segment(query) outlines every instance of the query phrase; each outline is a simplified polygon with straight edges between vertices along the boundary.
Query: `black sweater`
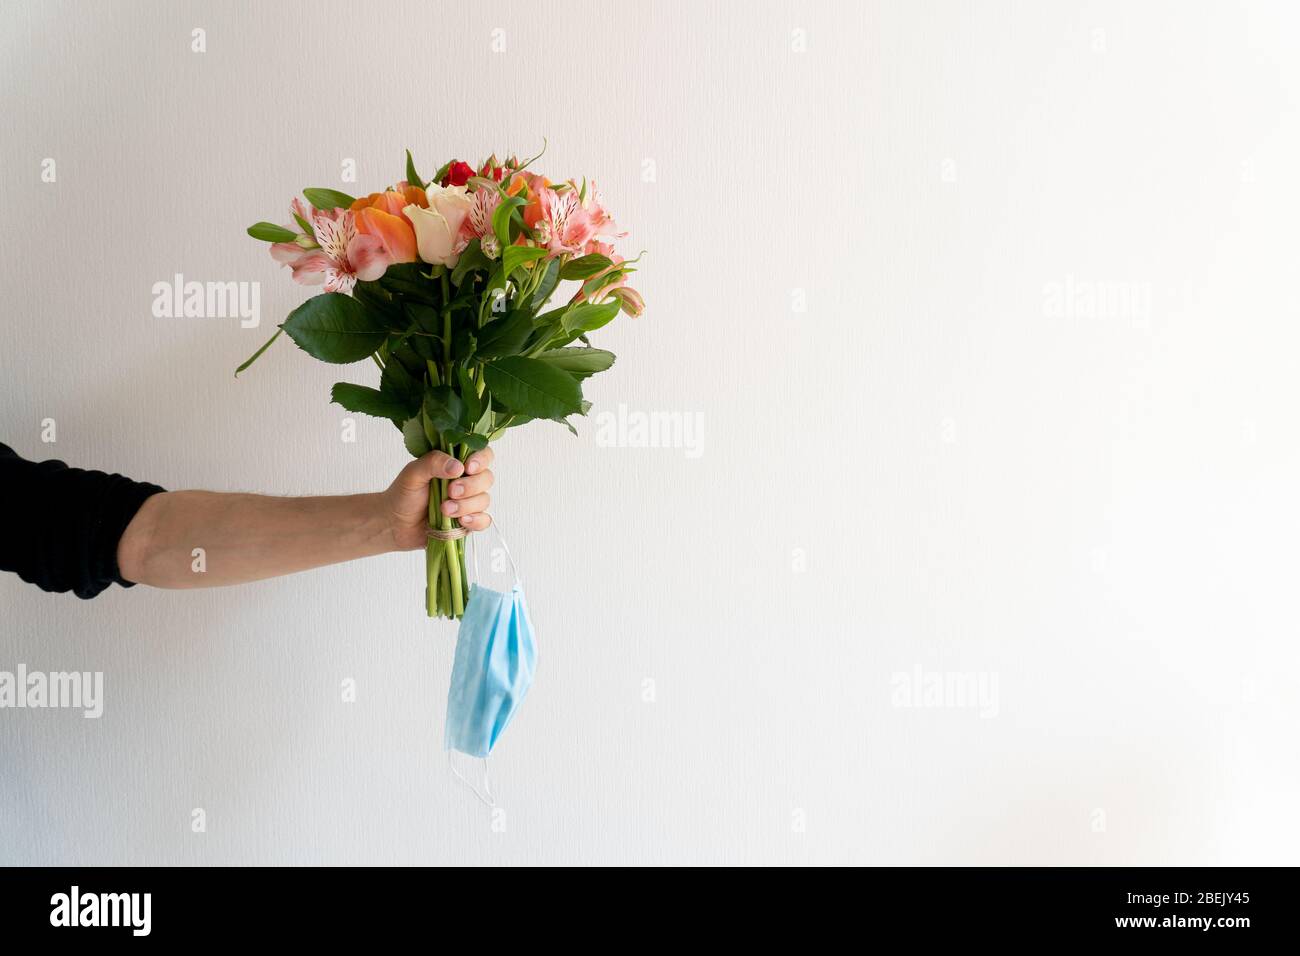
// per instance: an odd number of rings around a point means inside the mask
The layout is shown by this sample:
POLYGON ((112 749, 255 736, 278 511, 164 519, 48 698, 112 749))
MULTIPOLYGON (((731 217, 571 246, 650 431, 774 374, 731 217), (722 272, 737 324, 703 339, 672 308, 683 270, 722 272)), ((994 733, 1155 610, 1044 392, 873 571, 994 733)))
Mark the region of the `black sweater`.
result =
POLYGON ((21 458, 8 446, 0 443, 0 494, 6 503, 6 524, 0 527, 0 570, 16 572, 23 580, 49 591, 72 592, 84 599, 93 598, 114 582, 127 588, 133 585, 121 577, 117 561, 117 545, 125 530, 147 497, 165 490, 157 485, 137 482, 117 474, 71 468, 59 460, 34 462, 21 458))

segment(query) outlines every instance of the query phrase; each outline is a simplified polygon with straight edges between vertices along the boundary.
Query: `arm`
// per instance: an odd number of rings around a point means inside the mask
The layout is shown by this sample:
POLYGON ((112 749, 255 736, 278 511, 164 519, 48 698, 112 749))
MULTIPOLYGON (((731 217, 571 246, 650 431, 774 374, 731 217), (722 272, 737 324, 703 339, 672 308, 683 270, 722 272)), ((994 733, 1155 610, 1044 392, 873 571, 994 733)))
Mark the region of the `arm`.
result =
POLYGON ((442 508, 469 530, 487 529, 492 450, 472 454, 465 465, 440 452, 431 452, 407 465, 387 490, 378 493, 340 496, 291 498, 195 491, 165 492, 147 498, 118 541, 117 561, 124 580, 165 588, 191 588, 230 585, 272 577, 392 551, 413 550, 425 547, 430 479, 451 478, 450 498, 442 508), (193 570, 195 548, 203 548, 204 573, 193 570))
POLYGON ((160 486, 97 470, 74 468, 57 459, 34 461, 23 458, 8 446, 0 443, 0 499, 3 503, 3 528, 0 532, 0 570, 11 572, 46 591, 58 593, 72 592, 82 599, 91 599, 113 585, 131 586, 120 574, 116 554, 121 536, 147 499, 164 491, 160 486))

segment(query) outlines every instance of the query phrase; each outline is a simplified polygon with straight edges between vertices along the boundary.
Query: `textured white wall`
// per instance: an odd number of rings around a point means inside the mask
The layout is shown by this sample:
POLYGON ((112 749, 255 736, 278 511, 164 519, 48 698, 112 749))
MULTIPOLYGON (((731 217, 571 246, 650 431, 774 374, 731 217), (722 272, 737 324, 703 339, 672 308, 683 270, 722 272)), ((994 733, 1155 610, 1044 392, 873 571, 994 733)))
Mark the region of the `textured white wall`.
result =
POLYGON ((504 817, 494 818, 449 776, 439 745, 454 629, 422 618, 420 555, 393 556, 236 589, 174 593, 115 589, 89 604, 0 578, 0 668, 103 670, 107 701, 99 721, 66 711, 0 711, 0 863, 496 862, 1294 863, 1297 850, 1297 398, 1298 12, 1294 5, 1157 3, 395 4, 26 3, 0 8, 0 284, 5 298, 0 436, 20 451, 184 487, 304 494, 379 489, 407 459, 391 426, 361 418, 356 444, 344 444, 327 388, 341 376, 282 342, 238 382, 230 373, 304 295, 242 229, 281 212, 300 186, 338 186, 342 160, 355 158, 362 186, 399 179, 405 146, 422 159, 534 150, 549 137, 545 170, 594 174, 647 260, 638 281, 651 310, 599 335, 621 361, 590 390, 597 407, 703 415, 703 452, 601 446, 592 420, 575 440, 558 427, 533 426, 501 442, 495 508, 522 563, 543 657, 534 690, 492 760, 504 817), (180 272, 190 279, 261 282, 262 328, 243 330, 236 319, 154 319, 151 286, 180 272), (899 707, 914 672, 985 677, 985 707, 899 707), (57 420, 57 443, 40 443, 44 418, 57 420), (206 30, 206 53, 190 52, 193 28, 206 30), (208 832, 191 833, 191 810, 202 807, 208 832))

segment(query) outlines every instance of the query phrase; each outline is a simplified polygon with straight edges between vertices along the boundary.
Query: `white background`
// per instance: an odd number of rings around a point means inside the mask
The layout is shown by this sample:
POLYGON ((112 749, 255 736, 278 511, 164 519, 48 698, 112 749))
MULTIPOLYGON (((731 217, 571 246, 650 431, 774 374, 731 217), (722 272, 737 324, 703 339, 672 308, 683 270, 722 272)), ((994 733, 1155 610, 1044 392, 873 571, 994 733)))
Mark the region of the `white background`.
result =
POLYGON ((408 458, 390 424, 362 418, 349 445, 327 391, 340 377, 373 384, 373 368, 322 366, 283 340, 238 381, 231 372, 306 295, 242 230, 256 220, 286 221, 288 199, 307 185, 361 192, 399 180, 406 146, 423 164, 551 147, 538 167, 557 176, 594 175, 645 264, 636 279, 650 310, 598 333, 620 362, 587 390, 596 407, 578 437, 538 424, 501 441, 494 508, 522 565, 542 654, 535 687, 492 758, 496 818, 450 777, 440 746, 454 628, 422 617, 422 556, 399 554, 230 590, 113 590, 88 603, 0 576, 0 669, 103 670, 105 713, 0 710, 0 863, 530 863, 1253 864, 1297 861, 1296 446, 1300 11, 1286 3, 309 4, 36 3, 0 10, 0 284, 4 300, 1 438, 22 452, 180 487, 311 495, 383 488, 408 458), (192 281, 260 281, 262 324, 152 317, 152 285, 179 272, 192 281), (703 450, 601 446, 595 414, 627 409, 703 416, 703 450), (896 673, 996 679, 996 707, 901 707, 896 673), (1091 291, 1128 290, 1130 304, 1098 309, 1091 291), (41 443, 41 420, 57 422, 57 443, 41 443))

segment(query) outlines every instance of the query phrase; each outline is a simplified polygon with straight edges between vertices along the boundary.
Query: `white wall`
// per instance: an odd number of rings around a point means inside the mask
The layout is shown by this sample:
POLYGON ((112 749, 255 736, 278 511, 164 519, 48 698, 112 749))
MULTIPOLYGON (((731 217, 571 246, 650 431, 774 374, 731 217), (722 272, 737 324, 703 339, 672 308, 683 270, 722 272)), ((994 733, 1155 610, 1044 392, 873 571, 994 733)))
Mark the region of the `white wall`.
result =
POLYGON ((651 310, 599 336, 621 359, 590 391, 597 407, 703 415, 703 452, 601 446, 593 419, 578 438, 538 425, 501 442, 495 509, 523 566, 543 657, 534 690, 491 762, 505 817, 494 818, 449 776, 439 744, 455 630, 422 618, 420 555, 399 555, 235 589, 173 593, 117 589, 88 604, 0 577, 0 668, 103 670, 107 700, 99 721, 65 711, 0 711, 0 863, 1295 863, 1297 850, 1296 431, 1300 13, 1292 4, 1060 3, 493 4, 78 4, 31 0, 0 9, 0 280, 5 306, 0 437, 23 453, 121 472, 168 486, 306 494, 379 489, 407 459, 391 426, 365 419, 348 445, 327 388, 341 376, 282 342, 238 382, 230 373, 304 295, 243 231, 308 185, 341 187, 341 161, 355 158, 362 186, 400 179, 405 146, 423 160, 549 148, 543 169, 593 175, 647 257, 638 281, 651 310), (241 330, 237 319, 154 319, 151 286, 179 272, 191 279, 261 282, 262 328, 241 330), (898 707, 914 672, 985 677, 985 707, 898 707), (1088 303, 1096 291, 1126 294, 1110 312, 1088 303), (190 52, 192 28, 206 29, 206 53, 190 52), (191 833, 191 810, 202 807, 208 832, 191 833), (45 418, 57 421, 57 443, 39 440, 45 418))

